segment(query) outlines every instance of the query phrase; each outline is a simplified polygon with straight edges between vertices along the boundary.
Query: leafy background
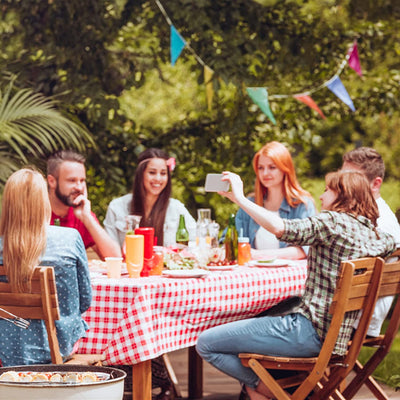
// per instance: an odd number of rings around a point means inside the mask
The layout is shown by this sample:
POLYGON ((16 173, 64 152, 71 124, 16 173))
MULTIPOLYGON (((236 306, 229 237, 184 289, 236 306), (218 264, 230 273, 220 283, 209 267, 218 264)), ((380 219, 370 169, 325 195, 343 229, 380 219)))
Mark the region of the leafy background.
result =
POLYGON ((214 98, 212 110, 207 110, 203 70, 190 51, 184 50, 175 67, 169 64, 169 27, 154 1, 133 0, 2 0, 0 7, 0 160, 0 183, 16 168, 30 162, 44 170, 46 156, 61 147, 72 147, 87 155, 89 193, 94 210, 102 220, 110 200, 130 190, 138 153, 150 146, 163 148, 178 160, 173 176, 173 195, 183 201, 195 217, 197 208, 211 207, 215 219, 223 226, 235 206, 217 195, 204 193, 203 187, 206 174, 228 169, 240 173, 248 191, 252 190, 254 175, 251 165, 252 156, 266 141, 277 140, 286 144, 293 154, 300 181, 317 199, 323 188, 323 174, 340 167, 342 153, 360 145, 375 147, 383 155, 387 168, 387 176, 382 190, 383 196, 395 211, 400 207, 399 169, 400 137, 400 3, 396 0, 258 0, 167 0, 163 4, 175 27, 206 64, 215 71, 213 82, 214 98), (314 92, 313 98, 328 118, 323 120, 305 105, 291 98, 269 101, 278 125, 273 125, 245 93, 246 86, 266 86, 270 94, 293 94, 317 87, 332 76, 355 38, 357 40, 363 74, 362 78, 346 67, 340 77, 358 109, 353 113, 327 89, 314 92), (54 140, 45 140, 49 120, 43 110, 36 114, 26 112, 24 118, 42 129, 34 134, 21 130, 21 114, 8 115, 3 112, 12 97, 19 96, 26 90, 46 98, 58 118, 70 121, 54 140))

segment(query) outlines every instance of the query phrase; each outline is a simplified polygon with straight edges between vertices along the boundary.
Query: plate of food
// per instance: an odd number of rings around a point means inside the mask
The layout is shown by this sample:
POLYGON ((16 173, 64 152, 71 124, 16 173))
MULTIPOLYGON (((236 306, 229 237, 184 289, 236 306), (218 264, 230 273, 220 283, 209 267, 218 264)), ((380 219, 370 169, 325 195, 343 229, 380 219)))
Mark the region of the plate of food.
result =
POLYGON ((162 271, 162 275, 169 278, 201 278, 205 276, 209 273, 209 271, 202 269, 199 268, 195 269, 175 269, 169 270, 167 269, 162 271))
POLYGON ((213 271, 227 271, 232 270, 238 266, 238 265, 235 260, 234 262, 227 261, 223 260, 225 261, 212 262, 208 263, 207 266, 208 270, 213 271))
POLYGON ((251 263, 251 265, 258 267, 271 268, 286 267, 290 264, 290 260, 280 259, 270 259, 266 260, 256 260, 251 263))

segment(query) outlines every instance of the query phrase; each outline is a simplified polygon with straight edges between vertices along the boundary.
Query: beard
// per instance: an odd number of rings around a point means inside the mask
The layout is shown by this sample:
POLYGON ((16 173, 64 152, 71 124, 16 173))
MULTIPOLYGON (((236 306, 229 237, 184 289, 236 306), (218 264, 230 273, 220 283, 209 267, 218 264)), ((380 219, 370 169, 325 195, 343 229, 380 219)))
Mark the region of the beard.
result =
POLYGON ((55 194, 58 199, 65 205, 67 206, 76 208, 80 204, 74 204, 73 202, 78 195, 83 193, 80 191, 76 191, 72 192, 67 195, 62 193, 61 192, 59 188, 58 181, 55 190, 55 194))

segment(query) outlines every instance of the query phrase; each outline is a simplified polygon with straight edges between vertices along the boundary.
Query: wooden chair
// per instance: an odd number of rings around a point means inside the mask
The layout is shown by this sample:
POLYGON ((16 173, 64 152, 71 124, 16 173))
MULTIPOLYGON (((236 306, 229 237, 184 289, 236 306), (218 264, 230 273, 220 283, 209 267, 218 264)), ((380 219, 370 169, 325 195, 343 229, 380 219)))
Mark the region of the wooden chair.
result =
MULTIPOLYGON (((375 338, 365 338, 363 345, 376 348, 376 350, 371 356, 364 366, 357 360, 353 368, 356 374, 341 395, 347 400, 351 400, 364 383, 378 400, 388 400, 389 398, 378 383, 371 376, 374 371, 388 353, 399 329, 400 323, 400 260, 397 261, 385 263, 381 284, 378 297, 391 296, 396 296, 392 305, 392 310, 386 332, 375 338)), ((397 250, 391 257, 395 256, 400 257, 400 250, 397 250)))
MULTIPOLYGON (((63 360, 60 352, 55 323, 60 317, 55 276, 53 267, 36 267, 33 271, 31 293, 18 293, 12 292, 10 283, 0 282, 0 308, 1 308, 19 317, 26 319, 41 319, 45 321, 49 344, 52 364, 63 364, 63 360)), ((102 355, 94 354, 72 356, 66 363, 92 365, 101 362, 102 355)), ((6 275, 4 267, 0 265, 0 275, 6 275)), ((0 316, 8 318, 9 316, 0 310, 0 316)))
POLYGON ((277 400, 287 400, 291 399, 300 400, 304 399, 314 390, 311 398, 320 399, 329 399, 339 385, 353 368, 364 340, 375 304, 381 279, 384 262, 381 258, 365 258, 356 260, 342 262, 340 276, 338 280, 337 288, 329 311, 332 317, 330 326, 318 357, 304 358, 278 357, 247 353, 239 354, 243 365, 250 367, 270 390, 277 400), (363 313, 357 329, 345 356, 339 357, 331 355, 338 337, 339 331, 346 312, 363 309, 363 313), (286 370, 293 371, 293 375, 288 378, 274 379, 267 370, 286 370), (295 387, 293 394, 289 394, 284 388, 295 387))

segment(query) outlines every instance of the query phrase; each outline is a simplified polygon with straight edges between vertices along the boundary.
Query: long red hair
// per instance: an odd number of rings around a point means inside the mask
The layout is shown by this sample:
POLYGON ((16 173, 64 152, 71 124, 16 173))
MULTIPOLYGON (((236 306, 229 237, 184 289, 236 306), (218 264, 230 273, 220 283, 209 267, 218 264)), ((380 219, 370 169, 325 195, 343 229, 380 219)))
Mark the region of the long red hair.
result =
POLYGON ((313 197, 301 187, 297 179, 293 161, 290 153, 284 145, 276 141, 272 141, 263 146, 255 155, 253 158, 253 168, 256 174, 255 189, 255 203, 263 207, 263 201, 268 189, 263 186, 258 177, 258 163, 261 155, 269 157, 284 174, 283 185, 283 190, 284 196, 287 202, 292 208, 302 203, 307 204, 307 199, 313 197))

